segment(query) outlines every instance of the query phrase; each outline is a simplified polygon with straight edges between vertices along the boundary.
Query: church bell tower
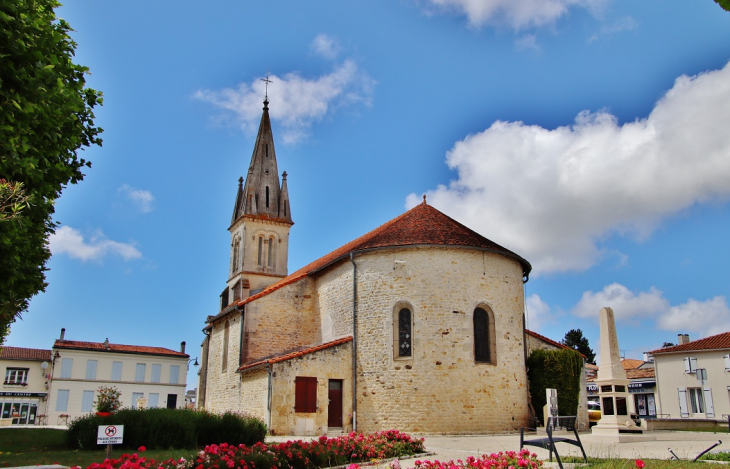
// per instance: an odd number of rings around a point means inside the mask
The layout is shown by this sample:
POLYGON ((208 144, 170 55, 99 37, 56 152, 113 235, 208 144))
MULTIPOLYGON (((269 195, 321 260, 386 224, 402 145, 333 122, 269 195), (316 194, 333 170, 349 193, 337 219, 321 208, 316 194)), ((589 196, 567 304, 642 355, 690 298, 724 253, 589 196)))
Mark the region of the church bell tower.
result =
POLYGON ((287 173, 283 172, 281 182, 278 173, 276 156, 269 114, 268 97, 264 101, 263 113, 246 178, 240 177, 231 224, 229 228, 231 235, 231 251, 229 273, 226 289, 221 296, 221 310, 230 304, 254 294, 288 275, 288 244, 290 227, 294 224, 292 220, 287 187, 287 173))

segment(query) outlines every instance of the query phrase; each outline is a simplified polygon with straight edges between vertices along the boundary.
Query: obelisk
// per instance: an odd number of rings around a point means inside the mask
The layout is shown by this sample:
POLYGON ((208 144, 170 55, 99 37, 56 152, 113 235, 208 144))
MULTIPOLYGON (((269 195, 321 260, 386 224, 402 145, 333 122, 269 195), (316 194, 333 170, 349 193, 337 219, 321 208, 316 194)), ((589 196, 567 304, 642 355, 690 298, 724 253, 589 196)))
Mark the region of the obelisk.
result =
POLYGON ((598 373, 595 382, 598 388, 602 415, 600 420, 592 429, 593 434, 612 439, 618 441, 619 433, 642 433, 629 416, 629 399, 628 386, 629 382, 621 362, 617 335, 616 330, 614 314, 611 308, 601 308, 600 315, 600 346, 601 358, 598 373))

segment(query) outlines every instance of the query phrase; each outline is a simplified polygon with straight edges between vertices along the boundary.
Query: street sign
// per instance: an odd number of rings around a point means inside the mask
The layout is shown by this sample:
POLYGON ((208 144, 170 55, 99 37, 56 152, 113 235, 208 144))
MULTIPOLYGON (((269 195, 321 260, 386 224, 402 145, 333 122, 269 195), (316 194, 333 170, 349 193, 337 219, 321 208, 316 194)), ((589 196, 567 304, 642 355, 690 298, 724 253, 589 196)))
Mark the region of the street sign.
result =
POLYGON ((102 425, 98 427, 97 438, 97 444, 121 444, 123 441, 123 435, 124 425, 102 425))

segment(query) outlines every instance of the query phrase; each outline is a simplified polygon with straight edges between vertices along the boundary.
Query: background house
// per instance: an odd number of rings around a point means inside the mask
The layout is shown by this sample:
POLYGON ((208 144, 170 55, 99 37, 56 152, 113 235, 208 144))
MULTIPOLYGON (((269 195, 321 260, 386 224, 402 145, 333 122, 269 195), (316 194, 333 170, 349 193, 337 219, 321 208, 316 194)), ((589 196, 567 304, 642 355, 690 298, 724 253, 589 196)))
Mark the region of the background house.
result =
POLYGON ((182 408, 185 404, 186 377, 189 356, 185 352, 185 342, 182 342, 180 352, 160 347, 114 344, 107 341, 101 343, 65 340, 65 329, 62 329, 60 339, 55 341, 53 348, 52 377, 48 408, 48 424, 60 424, 93 411, 93 405, 97 389, 101 386, 113 386, 121 391, 120 399, 123 407, 136 408, 138 399, 146 400, 146 407, 182 408))
POLYGON ((21 425, 43 423, 47 397, 49 365, 51 358, 51 350, 22 348, 5 346, 0 348, 0 369, 4 377, 3 383, 0 389, 0 425, 21 425))
POLYGON ((691 342, 687 334, 679 334, 678 345, 648 352, 653 356, 655 369, 658 399, 657 414, 671 418, 720 419, 723 414, 730 414, 730 331, 691 342))

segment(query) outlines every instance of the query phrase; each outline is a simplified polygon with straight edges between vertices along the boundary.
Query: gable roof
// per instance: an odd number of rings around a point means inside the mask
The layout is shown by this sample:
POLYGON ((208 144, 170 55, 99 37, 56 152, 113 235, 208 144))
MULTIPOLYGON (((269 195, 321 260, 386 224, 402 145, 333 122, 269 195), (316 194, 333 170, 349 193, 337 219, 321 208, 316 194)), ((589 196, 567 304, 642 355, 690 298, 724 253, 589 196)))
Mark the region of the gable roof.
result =
POLYGON ((422 203, 364 235, 348 243, 305 266, 281 280, 269 286, 259 293, 242 300, 237 305, 242 305, 267 295, 283 287, 321 270, 347 257, 351 253, 360 252, 377 249, 410 246, 456 246, 473 248, 495 253, 514 260, 521 264, 525 283, 529 277, 531 266, 529 262, 515 253, 493 242, 451 218, 429 205, 422 203))
POLYGON ((0 359, 18 360, 41 361, 46 361, 51 359, 51 350, 23 348, 17 347, 2 346, 0 349, 0 359))
POLYGON ((730 349, 730 332, 726 332, 687 343, 650 351, 649 354, 658 354, 678 352, 725 349, 730 349))
POLYGON ((621 361, 622 367, 626 370, 630 370, 635 369, 644 364, 644 360, 632 359, 624 359, 622 360, 621 361))
POLYGON ((524 330, 529 335, 535 338, 558 348, 570 350, 575 350, 570 347, 561 343, 557 342, 542 335, 527 329, 524 330))
POLYGON ((104 343, 100 343, 79 341, 61 340, 60 339, 55 341, 53 348, 58 349, 84 350, 100 352, 121 353, 143 354, 167 356, 181 358, 189 358, 189 355, 178 351, 160 347, 143 346, 116 344, 109 343, 108 346, 104 343))
POLYGON ((264 365, 277 363, 296 358, 312 353, 346 343, 353 340, 353 336, 348 336, 321 344, 313 346, 299 348, 299 349, 252 362, 245 364, 238 368, 237 372, 240 372, 260 367, 264 365))

